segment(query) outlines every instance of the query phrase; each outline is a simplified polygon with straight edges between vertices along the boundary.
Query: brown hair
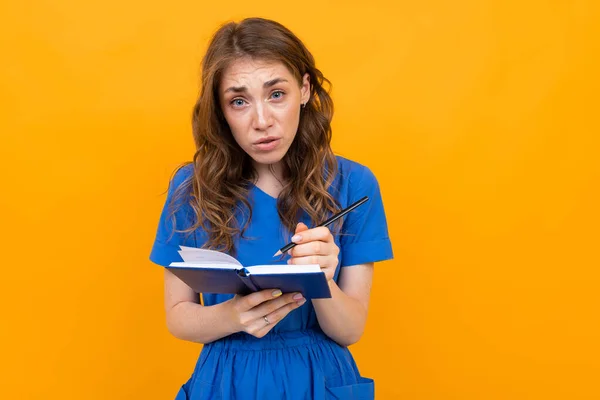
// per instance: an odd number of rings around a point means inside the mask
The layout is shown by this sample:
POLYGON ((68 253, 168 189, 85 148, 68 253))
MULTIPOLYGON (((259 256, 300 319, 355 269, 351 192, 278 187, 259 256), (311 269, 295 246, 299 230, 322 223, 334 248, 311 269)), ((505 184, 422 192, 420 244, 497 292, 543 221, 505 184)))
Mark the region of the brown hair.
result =
POLYGON ((243 57, 264 61, 283 63, 302 85, 303 74, 308 73, 311 85, 310 99, 301 111, 298 129, 295 139, 282 161, 284 168, 284 186, 277 200, 278 213, 287 230, 292 233, 302 210, 306 212, 314 225, 337 210, 337 202, 328 191, 337 170, 337 161, 330 146, 332 132, 330 124, 333 116, 333 102, 323 84, 331 84, 316 67, 313 56, 295 35, 279 23, 261 18, 249 18, 237 23, 231 22, 221 26, 213 36, 202 62, 201 92, 193 110, 192 125, 194 141, 197 149, 193 159, 194 174, 178 188, 174 197, 180 197, 187 193, 196 221, 182 232, 191 232, 201 227, 209 234, 205 247, 218 250, 234 252, 234 235, 243 234, 253 213, 247 199, 249 185, 257 178, 250 158, 235 141, 220 107, 218 90, 223 72, 232 62, 243 57), (247 213, 246 224, 241 227, 237 225, 236 212, 247 213))

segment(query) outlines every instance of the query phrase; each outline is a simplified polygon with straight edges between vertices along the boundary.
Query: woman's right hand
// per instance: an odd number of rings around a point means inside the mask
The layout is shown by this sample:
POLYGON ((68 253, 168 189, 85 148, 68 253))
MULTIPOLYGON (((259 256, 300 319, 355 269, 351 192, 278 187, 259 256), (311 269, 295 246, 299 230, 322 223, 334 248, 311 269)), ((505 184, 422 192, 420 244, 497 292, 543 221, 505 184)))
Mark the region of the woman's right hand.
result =
POLYGON ((290 312, 304 304, 307 300, 299 293, 292 293, 282 294, 280 290, 276 289, 267 289, 244 296, 236 295, 230 301, 232 316, 235 326, 236 332, 243 331, 258 338, 262 338, 280 321, 290 312))

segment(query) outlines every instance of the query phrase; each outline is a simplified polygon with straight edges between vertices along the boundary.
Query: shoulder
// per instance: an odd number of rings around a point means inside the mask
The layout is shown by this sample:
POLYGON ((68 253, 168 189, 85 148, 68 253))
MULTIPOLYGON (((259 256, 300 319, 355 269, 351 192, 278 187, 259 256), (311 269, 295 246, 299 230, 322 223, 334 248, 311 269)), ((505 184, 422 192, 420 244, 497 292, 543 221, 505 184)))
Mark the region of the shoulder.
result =
POLYGON ((341 208, 365 196, 375 196, 379 191, 379 184, 374 174, 369 167, 358 162, 341 156, 336 156, 337 162, 337 169, 334 180, 330 188, 330 193, 339 201, 341 208))
POLYGON ((192 177, 194 172, 194 165, 191 163, 187 163, 177 168, 171 179, 171 183, 175 186, 180 186, 184 182, 192 177))
POLYGON ((351 187, 359 184, 377 185, 377 179, 376 177, 369 167, 358 162, 341 156, 336 156, 338 166, 337 177, 342 185, 346 184, 351 187))
POLYGON ((187 183, 192 179, 194 172, 194 165, 191 163, 187 163, 177 168, 174 173, 171 177, 169 183, 169 192, 171 193, 183 185, 187 183))

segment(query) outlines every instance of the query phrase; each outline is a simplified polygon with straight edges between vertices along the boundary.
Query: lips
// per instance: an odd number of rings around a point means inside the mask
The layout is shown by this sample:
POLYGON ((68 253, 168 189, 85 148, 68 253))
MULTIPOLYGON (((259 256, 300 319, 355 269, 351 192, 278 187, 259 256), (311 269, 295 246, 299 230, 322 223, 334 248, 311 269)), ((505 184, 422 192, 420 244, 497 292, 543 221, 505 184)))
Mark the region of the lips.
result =
POLYGON ((253 143, 253 146, 256 150, 261 151, 269 151, 274 149, 278 146, 281 141, 281 138, 275 137, 264 137, 253 143))
POLYGON ((279 139, 280 138, 269 136, 260 139, 253 144, 259 144, 268 143, 279 139))

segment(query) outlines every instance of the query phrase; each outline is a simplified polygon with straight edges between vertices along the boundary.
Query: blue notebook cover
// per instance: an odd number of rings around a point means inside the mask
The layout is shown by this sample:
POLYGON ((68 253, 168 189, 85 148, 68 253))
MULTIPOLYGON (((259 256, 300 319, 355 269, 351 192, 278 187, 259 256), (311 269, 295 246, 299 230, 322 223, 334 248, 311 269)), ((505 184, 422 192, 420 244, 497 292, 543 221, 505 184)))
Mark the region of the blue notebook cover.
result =
POLYGON ((231 256, 217 251, 180 246, 179 253, 184 262, 172 262, 167 268, 197 293, 239 294, 244 295, 264 289, 280 289, 283 293, 300 292, 306 299, 330 298, 331 294, 326 278, 319 265, 266 265, 244 266, 231 256))

